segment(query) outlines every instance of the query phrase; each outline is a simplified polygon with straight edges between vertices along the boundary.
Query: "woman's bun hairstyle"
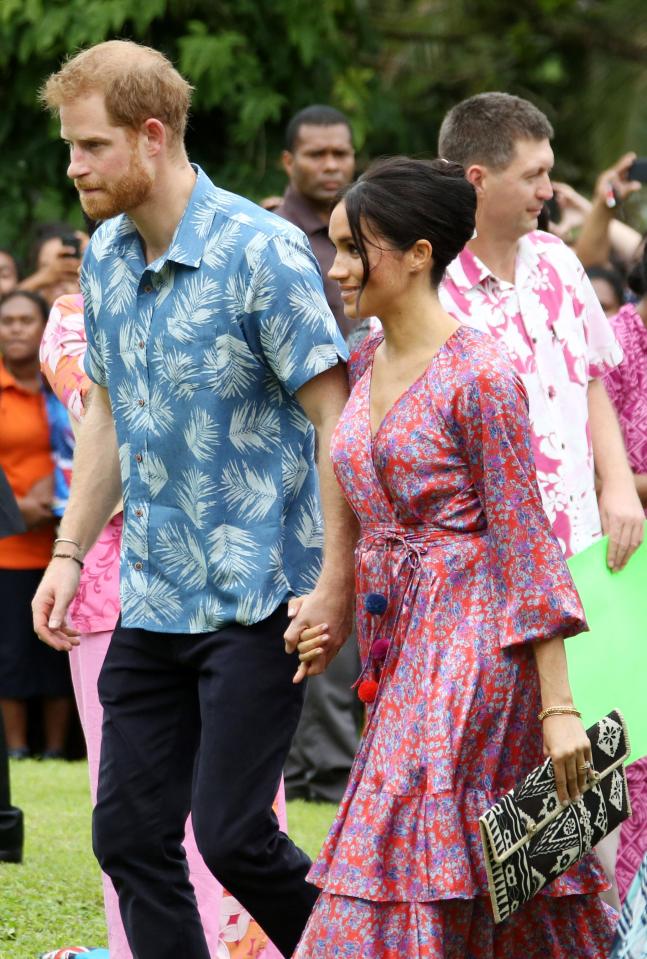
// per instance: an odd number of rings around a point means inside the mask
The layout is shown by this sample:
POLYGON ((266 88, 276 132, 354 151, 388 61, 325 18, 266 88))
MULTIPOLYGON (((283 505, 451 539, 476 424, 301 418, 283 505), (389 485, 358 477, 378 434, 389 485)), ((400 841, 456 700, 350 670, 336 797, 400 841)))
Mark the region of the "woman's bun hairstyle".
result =
POLYGON ((433 265, 430 278, 434 287, 439 286, 447 267, 457 256, 474 233, 476 206, 475 188, 465 179, 465 171, 460 164, 440 159, 430 161, 398 156, 376 161, 340 195, 345 204, 351 232, 364 266, 364 286, 368 280, 368 260, 362 224, 385 239, 393 248, 405 252, 419 240, 426 239, 432 247, 433 265))

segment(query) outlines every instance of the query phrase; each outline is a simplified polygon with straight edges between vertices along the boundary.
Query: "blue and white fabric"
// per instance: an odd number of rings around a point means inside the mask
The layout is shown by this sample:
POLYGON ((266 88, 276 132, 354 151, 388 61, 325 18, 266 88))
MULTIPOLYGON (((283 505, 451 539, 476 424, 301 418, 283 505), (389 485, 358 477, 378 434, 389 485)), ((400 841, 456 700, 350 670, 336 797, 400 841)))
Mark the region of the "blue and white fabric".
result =
POLYGON ((85 363, 90 378, 109 391, 119 444, 125 519, 121 567, 122 625, 169 633, 206 633, 233 621, 249 625, 268 617, 288 596, 310 590, 316 581, 320 565, 322 531, 314 453, 314 432, 295 396, 301 386, 347 357, 346 348, 324 297, 319 268, 304 235, 292 225, 244 199, 215 187, 198 167, 196 185, 167 252, 147 266, 136 227, 125 214, 103 224, 94 235, 84 259, 82 278, 88 346, 85 363))

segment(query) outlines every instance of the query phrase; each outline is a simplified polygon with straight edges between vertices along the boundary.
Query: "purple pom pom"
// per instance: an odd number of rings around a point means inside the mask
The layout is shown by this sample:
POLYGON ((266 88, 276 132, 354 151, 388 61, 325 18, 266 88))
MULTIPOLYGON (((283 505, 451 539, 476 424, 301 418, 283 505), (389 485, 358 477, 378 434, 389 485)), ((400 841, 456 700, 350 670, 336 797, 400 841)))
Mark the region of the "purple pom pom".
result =
POLYGON ((386 611, 387 605, 387 599, 383 594, 377 593, 370 593, 366 595, 365 602, 365 608, 367 612, 376 615, 381 615, 386 611))
POLYGON ((371 653, 373 659, 380 662, 385 659, 390 645, 387 639, 382 638, 377 640, 372 644, 371 653))

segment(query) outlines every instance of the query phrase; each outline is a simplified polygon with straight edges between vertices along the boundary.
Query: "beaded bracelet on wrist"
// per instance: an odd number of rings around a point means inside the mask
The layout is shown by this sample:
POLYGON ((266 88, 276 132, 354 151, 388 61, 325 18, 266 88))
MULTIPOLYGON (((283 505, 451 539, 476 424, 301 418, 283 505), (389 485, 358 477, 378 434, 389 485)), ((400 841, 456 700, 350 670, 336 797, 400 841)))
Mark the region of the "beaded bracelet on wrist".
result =
POLYGON ((52 554, 52 558, 66 558, 71 559, 77 563, 82 570, 84 567, 84 563, 77 557, 72 554, 59 553, 55 552, 52 554))

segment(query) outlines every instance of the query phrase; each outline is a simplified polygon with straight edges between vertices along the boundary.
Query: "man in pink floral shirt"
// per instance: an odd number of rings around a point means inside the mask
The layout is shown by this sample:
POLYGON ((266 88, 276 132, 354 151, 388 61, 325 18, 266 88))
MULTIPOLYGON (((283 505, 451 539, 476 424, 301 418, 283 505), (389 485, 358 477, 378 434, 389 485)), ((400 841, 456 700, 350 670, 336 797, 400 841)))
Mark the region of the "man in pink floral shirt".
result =
POLYGON ((479 196, 475 237, 449 268, 440 290, 441 303, 456 319, 489 332, 503 342, 528 391, 537 473, 545 509, 566 556, 583 550, 604 532, 609 534, 608 565, 613 569, 621 569, 642 540, 644 516, 634 485, 616 417, 600 377, 618 365, 623 355, 582 267, 573 253, 556 237, 537 230, 537 216, 552 193, 550 174, 554 161, 550 140, 554 132, 547 118, 529 102, 503 93, 485 93, 467 99, 448 112, 440 131, 439 156, 462 163, 479 196), (595 487, 596 473, 600 489, 598 500, 595 487))

